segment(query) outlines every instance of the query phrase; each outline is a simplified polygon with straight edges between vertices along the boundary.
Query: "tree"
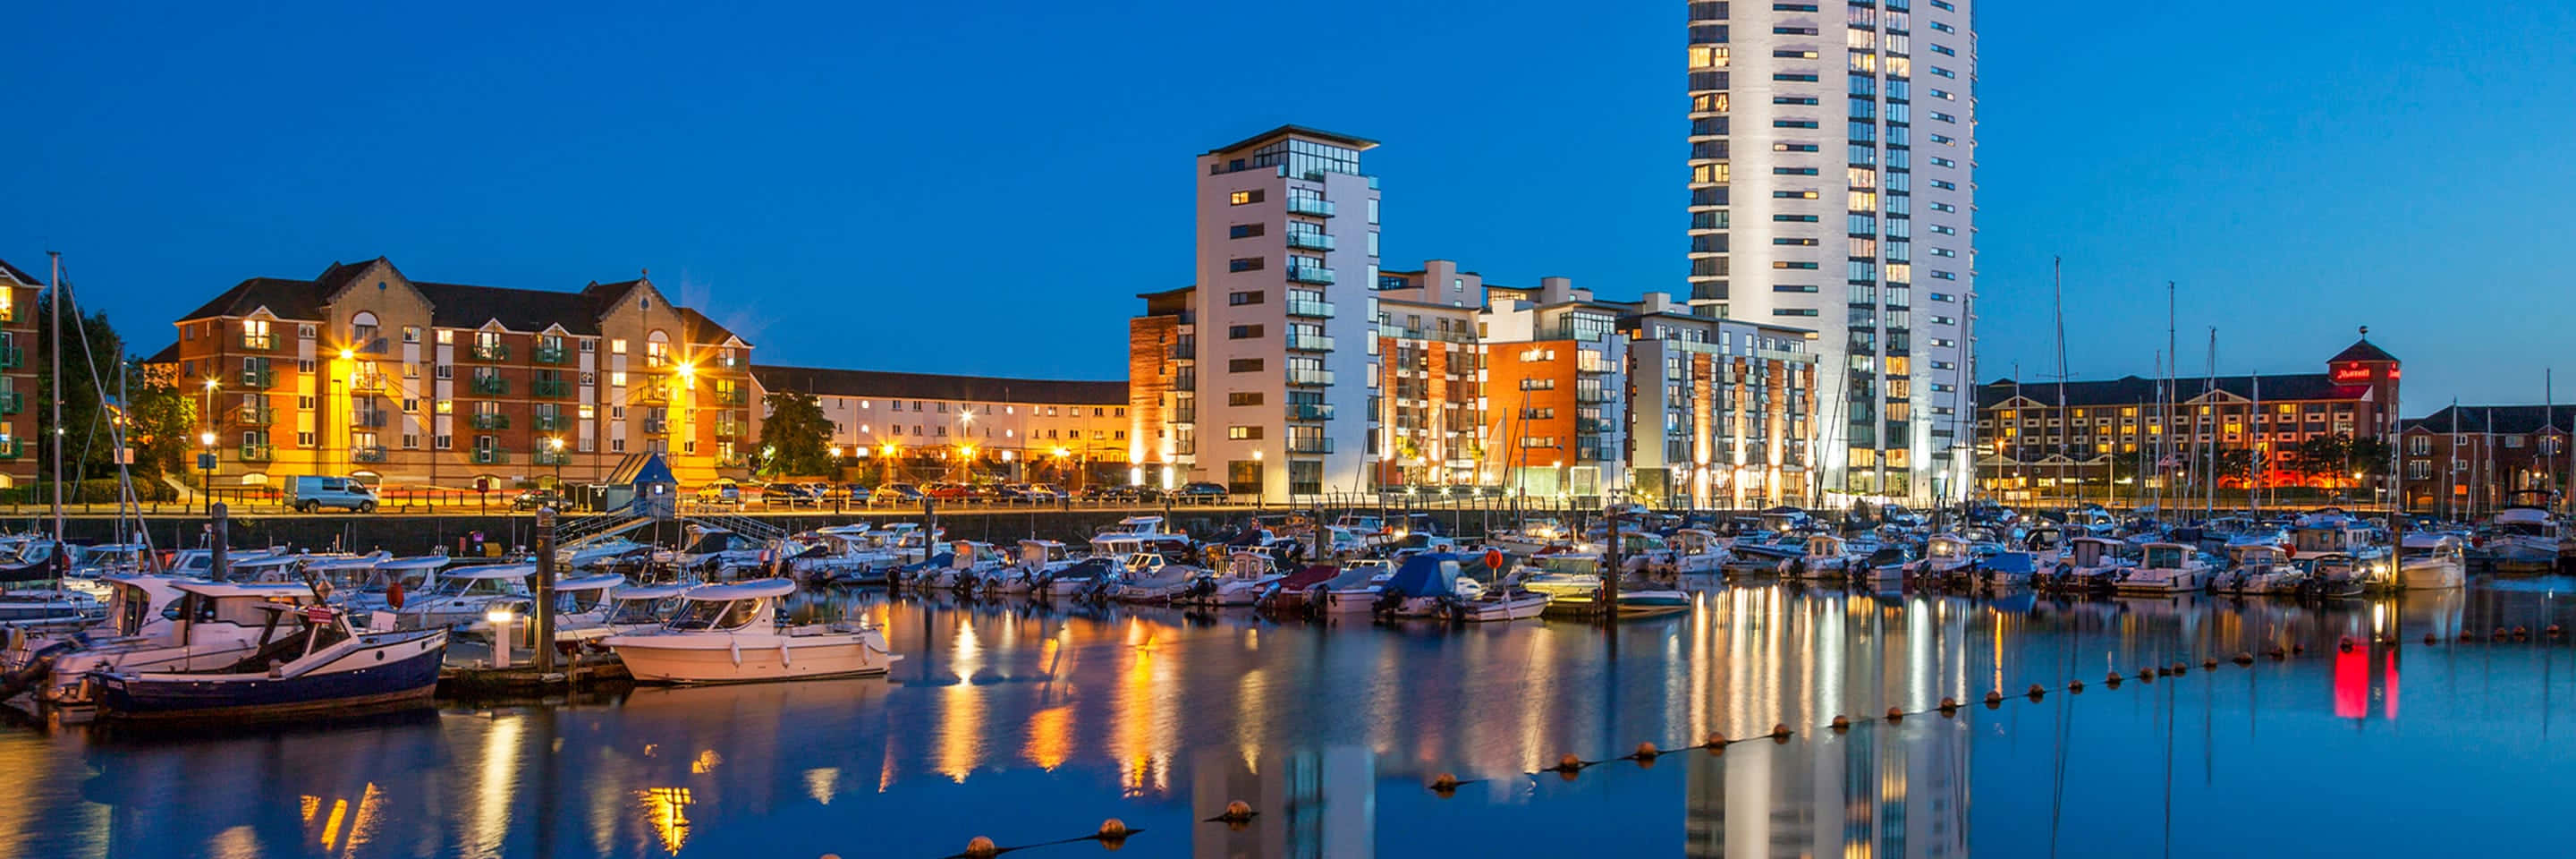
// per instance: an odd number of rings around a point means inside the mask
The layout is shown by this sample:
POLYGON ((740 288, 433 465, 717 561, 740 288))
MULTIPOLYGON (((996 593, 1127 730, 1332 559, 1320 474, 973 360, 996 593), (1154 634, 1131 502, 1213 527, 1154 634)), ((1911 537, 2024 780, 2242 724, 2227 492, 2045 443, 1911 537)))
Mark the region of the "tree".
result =
POLYGON ((829 450, 834 427, 824 416, 817 397, 792 391, 768 394, 764 404, 769 412, 762 424, 759 440, 764 457, 758 472, 765 477, 825 475, 835 466, 829 450))
POLYGON ((143 373, 139 361, 128 361, 129 442, 136 450, 134 465, 137 481, 171 474, 186 475, 194 472, 189 456, 194 450, 194 441, 190 436, 197 423, 198 401, 172 384, 151 379, 143 373))
POLYGON ((61 397, 63 433, 40 433, 32 452, 45 470, 51 467, 54 443, 62 443, 65 479, 112 475, 116 465, 111 428, 107 422, 110 412, 102 398, 116 396, 116 373, 124 366, 122 342, 104 313, 81 315, 77 302, 65 307, 65 321, 70 324, 62 341, 61 379, 54 379, 47 351, 53 344, 55 294, 47 291, 34 309, 37 326, 35 346, 24 350, 38 376, 36 396, 25 407, 37 414, 39 426, 52 427, 55 398, 61 397))

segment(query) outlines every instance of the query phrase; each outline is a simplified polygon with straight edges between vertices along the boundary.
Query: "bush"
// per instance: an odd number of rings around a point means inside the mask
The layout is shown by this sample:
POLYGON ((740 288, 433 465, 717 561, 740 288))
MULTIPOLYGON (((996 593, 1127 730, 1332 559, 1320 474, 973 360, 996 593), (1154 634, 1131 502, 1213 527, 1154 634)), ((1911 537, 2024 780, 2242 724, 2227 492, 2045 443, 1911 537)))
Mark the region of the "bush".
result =
MULTIPOLYGON (((62 500, 67 504, 115 504, 120 496, 118 482, 111 478, 86 480, 66 485, 62 500)), ((53 501, 53 485, 50 481, 0 490, 0 498, 21 505, 47 505, 53 501)), ((177 492, 166 485, 138 477, 133 480, 136 498, 144 502, 177 500, 177 492)))

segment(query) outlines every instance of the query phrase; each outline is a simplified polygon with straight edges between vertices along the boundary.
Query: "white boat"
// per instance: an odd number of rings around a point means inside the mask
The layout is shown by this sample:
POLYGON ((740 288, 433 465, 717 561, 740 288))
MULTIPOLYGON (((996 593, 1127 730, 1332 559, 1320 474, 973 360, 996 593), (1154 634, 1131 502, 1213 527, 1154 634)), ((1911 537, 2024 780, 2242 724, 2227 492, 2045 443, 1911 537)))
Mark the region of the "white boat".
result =
MULTIPOLYGON (((610 592, 628 582, 623 575, 613 573, 578 577, 557 582, 554 587, 554 640, 560 644, 602 637, 598 630, 606 623, 611 607, 610 592)), ((487 605, 485 617, 464 626, 461 635, 488 640, 494 631, 488 616, 495 611, 506 611, 513 619, 511 631, 515 646, 532 646, 534 602, 532 597, 499 600, 487 605)))
POLYGON ((2121 554, 2126 545, 2118 540, 2090 535, 2076 537, 2069 541, 2052 574, 2050 583, 2055 587, 2068 590, 2108 592, 2120 576, 2134 565, 2134 560, 2121 554))
POLYGON ((83 680, 91 671, 140 672, 198 671, 220 668, 241 660, 257 647, 273 606, 301 609, 319 602, 311 588, 295 583, 220 583, 160 576, 110 576, 112 610, 104 637, 89 637, 89 645, 54 655, 49 678, 35 690, 45 703, 61 706, 89 704, 91 694, 83 680))
POLYGON ((2560 555, 2561 523, 2544 508, 2518 505, 2506 508, 2496 513, 2491 522, 2491 533, 2482 547, 2498 566, 2520 570, 2552 568, 2557 564, 2560 555))
POLYGON ((1908 573, 1910 577, 1929 584, 1940 584, 1965 575, 1975 564, 1977 557, 1972 551, 1972 544, 1960 535, 1947 532, 1933 535, 1925 540, 1922 557, 1912 563, 1908 573))
POLYGON ((2304 568, 2289 562, 2285 548, 2266 543, 2246 543, 2229 545, 2229 568, 2219 577, 2219 590, 2242 595, 2292 595, 2300 592, 2308 574, 2304 568))
POLYGON ((1782 562, 1781 571, 1782 576, 1824 581, 1843 581, 1849 576, 1851 569, 1861 558, 1841 537, 1829 534, 1814 534, 1805 538, 1801 555, 1782 562))
POLYGON ((1702 529, 1686 528, 1675 531, 1667 541, 1665 551, 1652 559, 1651 563, 1668 568, 1674 575, 1718 575, 1734 558, 1728 541, 1712 532, 1702 529))
POLYGON ((1356 614, 1374 612, 1386 580, 1391 577, 1394 569, 1387 561, 1376 559, 1354 560, 1332 579, 1320 585, 1310 599, 1319 605, 1319 611, 1328 614, 1356 614))
POLYGON ((1212 576, 1201 577, 1189 588, 1173 597, 1173 603, 1180 604, 1219 606, 1251 606, 1270 585, 1285 577, 1270 554, 1246 549, 1230 553, 1226 569, 1212 576))
POLYGON ((2466 565, 2463 542, 2452 535, 2423 533, 2404 535, 2396 582, 2399 587, 2409 590, 2435 590, 2456 589, 2464 586, 2466 565))
POLYGON ((1015 595, 1034 593, 1041 581, 1050 581, 1050 574, 1070 568, 1076 562, 1062 542, 1040 539, 1023 539, 1017 544, 1018 554, 1005 565, 986 574, 984 578, 984 588, 988 594, 1015 595))
POLYGON ((2193 548, 2178 543, 2152 542, 2142 546, 2141 561, 2114 582, 2115 591, 2127 594, 2167 594, 2201 592, 2210 589, 2216 576, 2213 566, 2193 548))
POLYGON ((147 721, 186 721, 203 727, 252 720, 305 716, 330 717, 366 708, 425 704, 434 691, 448 636, 446 629, 372 633, 352 629, 340 613, 319 605, 297 608, 273 602, 258 606, 267 616, 254 649, 229 664, 198 671, 95 671, 88 676, 92 697, 104 719, 147 721))
POLYGON ((1109 589, 1108 597, 1123 602, 1155 602, 1166 601, 1186 590, 1199 577, 1209 571, 1199 567, 1172 562, 1160 553, 1141 552, 1129 557, 1121 581, 1109 589))
POLYGON ((1900 591, 1910 570, 1915 560, 1902 546, 1886 544, 1859 561, 1849 565, 1851 582, 1854 586, 1874 592, 1900 591))
POLYGON ((1119 559, 1102 556, 1089 556, 1061 569, 1045 571, 1031 583, 1032 594, 1044 598, 1060 598, 1095 597, 1103 595, 1123 577, 1123 568, 1119 559))
POLYGON ((532 563, 470 566, 446 571, 440 578, 440 583, 429 593, 406 597, 404 604, 393 611, 396 629, 415 629, 452 626, 480 621, 495 602, 527 597, 526 579, 535 572, 532 563))
POLYGON ((698 586, 681 595, 687 603, 661 628, 606 637, 601 643, 614 650, 637 681, 663 683, 729 683, 884 674, 901 656, 891 653, 881 628, 863 624, 831 624, 781 625, 777 611, 781 600, 795 592, 795 583, 784 579, 760 579, 736 583, 698 586))
POLYGON ((981 586, 986 576, 1005 567, 1010 561, 993 545, 980 541, 959 540, 951 542, 950 565, 921 578, 920 587, 949 590, 970 590, 981 586))

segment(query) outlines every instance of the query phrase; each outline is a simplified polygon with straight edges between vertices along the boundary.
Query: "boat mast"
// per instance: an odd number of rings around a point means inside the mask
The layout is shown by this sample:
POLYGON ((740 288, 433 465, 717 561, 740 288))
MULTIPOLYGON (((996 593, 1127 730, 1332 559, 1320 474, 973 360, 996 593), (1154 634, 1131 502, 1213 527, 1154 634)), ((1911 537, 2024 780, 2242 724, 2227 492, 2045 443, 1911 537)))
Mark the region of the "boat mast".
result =
MULTIPOLYGON (((2056 402, 2056 416, 2059 420, 2059 428, 2064 438, 2071 438, 2074 428, 2074 421, 2067 401, 2065 387, 2067 372, 2063 315, 2062 258, 2052 256, 2053 312, 2057 369, 2056 402)), ((2075 502, 2080 505, 2084 498, 2083 471, 2078 464, 2075 502)))
POLYGON ((51 407, 52 447, 52 508, 54 552, 63 552, 64 525, 62 449, 66 439, 62 422, 63 379, 61 369, 62 313, 64 290, 62 282, 60 252, 48 252, 53 296, 50 304, 51 338, 48 349, 51 367, 52 387, 51 407))
POLYGON ((2448 454, 2445 458, 2445 486, 2443 507, 2445 520, 2460 521, 2456 498, 2458 486, 2458 466, 2461 453, 2457 450, 2459 437, 2459 413, 2457 400, 2455 396, 2450 407, 2450 436, 2445 445, 2448 454))
POLYGON ((2251 386, 2251 406, 2247 429, 2252 436, 2249 447, 2248 490, 2248 510, 2250 515, 2259 520, 2259 500, 2260 478, 2267 456, 2262 407, 2260 392, 2260 374, 2249 375, 2251 386))
POLYGON ((2156 496, 2160 515, 2164 514, 2162 509, 2165 469, 2174 452, 2173 433, 2175 427, 2172 418, 2175 377, 2178 373, 2180 360, 2176 335, 2176 287, 2174 281, 2168 280, 2168 347, 2165 353, 2167 360, 2164 384, 2159 388, 2158 423, 2163 432, 2158 434, 2155 472, 2158 477, 2156 496))
MULTIPOLYGON (((2218 482, 2218 446, 2217 421, 2213 418, 2207 440, 2199 442, 2207 454, 2207 466, 2204 472, 2205 517, 2214 518, 2216 490, 2218 482)), ((2215 361, 2217 349, 2216 327, 2210 326, 2209 333, 2204 398, 2209 403, 2215 403, 2215 361)), ((2199 436, 2195 420, 2195 437, 2199 436)), ((2202 408, 2212 408, 2206 404, 2202 408)))

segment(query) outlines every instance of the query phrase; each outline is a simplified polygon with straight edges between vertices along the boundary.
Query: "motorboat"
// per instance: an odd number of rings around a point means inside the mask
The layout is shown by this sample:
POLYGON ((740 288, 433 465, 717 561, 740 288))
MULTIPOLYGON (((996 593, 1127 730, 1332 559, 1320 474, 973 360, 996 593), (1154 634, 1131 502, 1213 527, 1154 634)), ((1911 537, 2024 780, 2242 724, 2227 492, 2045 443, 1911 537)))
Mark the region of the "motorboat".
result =
POLYGON ((1374 612, 1386 581, 1393 576, 1394 567, 1383 559, 1359 559, 1346 564, 1333 578, 1314 587, 1310 598, 1317 606, 1316 610, 1326 614, 1354 614, 1374 612))
POLYGON ((2038 566, 2038 557, 2029 551, 1997 551, 1979 560, 1970 573, 1971 579, 1977 586, 1990 592, 2004 591, 2031 587, 2038 566))
POLYGON ((946 568, 935 569, 920 579, 920 588, 966 591, 980 587, 987 576, 1001 569, 1010 562, 995 546, 981 541, 959 540, 951 542, 950 563, 946 568))
POLYGON ((1653 563, 1666 567, 1675 575, 1718 575, 1735 559, 1727 540, 1710 531, 1694 528, 1683 528, 1675 531, 1666 541, 1666 548, 1662 554, 1654 557, 1653 563))
POLYGON ((1120 582, 1111 587, 1107 596, 1118 601, 1135 603, 1168 601, 1190 587, 1197 578, 1209 572, 1201 567, 1172 562, 1161 553, 1141 552, 1129 556, 1120 582))
POLYGON ((1487 543, 1512 554, 1526 556, 1536 554, 1552 546, 1559 546, 1572 539, 1573 532, 1556 519, 1532 519, 1519 527, 1493 531, 1484 538, 1487 543))
POLYGON ((2125 543, 2104 536, 2077 536, 2068 542, 2047 583, 2056 589, 2083 592, 2109 592, 2121 574, 2133 566, 2134 560, 2123 554, 2125 543))
POLYGON ((87 676, 101 718, 132 721, 185 721, 208 725, 240 721, 344 714, 365 709, 426 704, 435 689, 449 634, 445 628, 363 633, 347 625, 344 614, 320 605, 298 607, 277 603, 261 603, 265 619, 251 652, 227 664, 197 671, 144 671, 98 670, 87 676))
POLYGON ((1272 556, 1260 551, 1238 550, 1230 554, 1226 567, 1220 574, 1198 578, 1189 588, 1171 598, 1177 604, 1220 606, 1251 606, 1272 585, 1284 578, 1272 556))
POLYGON ((596 625, 559 632, 559 640, 592 641, 613 635, 660 628, 687 602, 680 597, 696 585, 681 583, 644 585, 629 584, 613 588, 606 594, 606 606, 601 621, 596 625))
POLYGON ((1065 568, 1043 571, 1031 583, 1032 595, 1042 598, 1099 598, 1123 578, 1123 568, 1119 559, 1101 556, 1090 556, 1078 560, 1065 568))
POLYGON ((782 601, 796 591, 795 583, 782 577, 693 587, 680 596, 686 602, 667 623, 656 629, 608 636, 600 641, 618 655, 637 681, 657 683, 730 683, 885 674, 901 656, 891 653, 881 628, 861 623, 783 625, 777 612, 782 601))
MULTIPOLYGON (((608 595, 628 582, 623 575, 611 573, 573 578, 557 582, 553 588, 553 639, 560 644, 600 637, 597 633, 588 632, 605 624, 612 607, 608 595)), ((513 624, 514 643, 518 646, 532 646, 535 601, 532 597, 496 600, 486 607, 485 617, 471 622, 460 631, 463 636, 488 640, 495 630, 489 618, 495 613, 503 613, 519 620, 513 624)))
POLYGON ((2329 598, 2359 597, 2365 592, 2375 569, 2356 556, 2343 553, 2329 553, 2297 560, 2306 568, 2308 575, 2302 586, 2301 595, 2329 598))
POLYGON ((1073 566, 1075 562, 1064 544, 1055 540, 1023 539, 1017 544, 1018 555, 1008 563, 984 574, 984 589, 991 594, 1014 595, 1032 593, 1047 574, 1073 566))
POLYGON ((1396 617, 1451 617, 1450 604, 1461 599, 1458 584, 1463 565, 1474 560, 1454 553, 1417 553, 1403 560, 1394 573, 1381 587, 1376 608, 1380 613, 1396 617))
MULTIPOLYGON (((339 590, 334 596, 350 613, 353 624, 364 618, 371 629, 379 626, 368 616, 374 612, 389 612, 401 608, 407 600, 435 590, 438 583, 438 573, 452 560, 447 555, 429 555, 392 558, 373 565, 364 580, 339 590)), ((389 617, 384 625, 390 627, 392 621, 389 617)))
POLYGON ((1305 612, 1321 606, 1321 588, 1343 575, 1343 567, 1331 564, 1314 564, 1285 575, 1268 585, 1256 600, 1255 606, 1265 611, 1283 614, 1305 612))
POLYGON ((688 525, 691 537, 687 545, 675 551, 656 551, 651 556, 653 563, 711 580, 719 580, 765 569, 776 556, 770 543, 725 528, 701 524, 688 525))
POLYGON ((1927 585, 1944 585, 1955 581, 1963 583, 1980 558, 1973 543, 1958 534, 1946 532, 1932 535, 1924 541, 1922 557, 1911 564, 1906 574, 1908 578, 1927 585))
POLYGON ((2216 573, 2213 567, 2195 548, 2178 543, 2150 542, 2141 546, 2140 561, 2112 582, 2116 591, 2126 594, 2167 594, 2209 591, 2215 581, 2216 573))
POLYGON ((396 629, 442 628, 481 621, 494 603, 528 596, 526 581, 534 572, 534 565, 521 563, 470 566, 446 571, 438 585, 428 593, 406 598, 402 606, 393 610, 396 629))
POLYGON ((86 644, 53 655, 48 679, 34 690, 45 703, 64 707, 89 703, 92 695, 83 682, 93 670, 147 672, 208 670, 228 666, 248 655, 257 645, 274 606, 300 610, 319 601, 313 589, 300 583, 223 583, 147 575, 108 577, 113 592, 106 636, 83 636, 86 644))
POLYGON ((1874 592, 1900 591, 1915 560, 1903 546, 1890 544, 1882 546, 1858 562, 1848 565, 1851 584, 1874 592))
POLYGON ((1841 536, 1819 533, 1805 537, 1802 554, 1782 562, 1781 572, 1783 576, 1814 580, 1841 581, 1850 575, 1852 567, 1865 556, 1856 553, 1841 536))
POLYGON ((2301 592, 2308 575, 2307 569, 2289 562, 2286 547, 2267 543, 2244 543, 2229 546, 2228 569, 2219 576, 2218 589, 2240 595, 2294 595, 2301 592))
POLYGON ((2545 507, 2529 504, 2518 504, 2501 509, 2493 516, 2483 548, 2499 569, 2540 570, 2553 568, 2560 558, 2561 524, 2545 507))
POLYGON ((2403 536, 2395 582, 2398 587, 2407 590, 2443 590, 2464 587, 2466 564, 2463 542, 2455 536, 2432 533, 2410 533, 2403 536))

